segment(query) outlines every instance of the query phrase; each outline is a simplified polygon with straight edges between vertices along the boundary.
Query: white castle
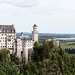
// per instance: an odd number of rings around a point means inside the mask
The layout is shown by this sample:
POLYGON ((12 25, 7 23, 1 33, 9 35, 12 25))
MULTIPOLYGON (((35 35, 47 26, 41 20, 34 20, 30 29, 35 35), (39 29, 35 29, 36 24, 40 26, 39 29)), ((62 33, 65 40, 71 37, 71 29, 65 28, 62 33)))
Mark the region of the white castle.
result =
POLYGON ((33 46, 34 42, 36 42, 37 41, 38 43, 38 35, 37 26, 38 25, 34 24, 32 34, 32 38, 27 38, 23 37, 23 33, 21 33, 20 37, 18 37, 16 36, 16 32, 14 26, 15 25, 0 25, 0 49, 5 49, 3 48, 10 50, 10 53, 15 53, 16 55, 17 56, 22 59, 24 57, 28 60, 29 60, 33 51, 33 46))
MULTIPOLYGON (((32 34, 32 38, 27 38, 23 37, 23 33, 20 33, 22 34, 18 37, 16 36, 16 32, 14 26, 15 25, 0 25, 0 49, 7 49, 11 52, 9 53, 15 53, 16 55, 17 56, 22 59, 24 56, 27 60, 27 61, 31 59, 31 55, 33 51, 33 47, 35 46, 33 46, 36 41, 38 42, 38 35, 37 26, 38 25, 34 24, 32 34)), ((54 41, 54 43, 58 48, 59 44, 59 41, 54 41)), ((46 39, 45 41, 50 41, 50 39, 46 39)))

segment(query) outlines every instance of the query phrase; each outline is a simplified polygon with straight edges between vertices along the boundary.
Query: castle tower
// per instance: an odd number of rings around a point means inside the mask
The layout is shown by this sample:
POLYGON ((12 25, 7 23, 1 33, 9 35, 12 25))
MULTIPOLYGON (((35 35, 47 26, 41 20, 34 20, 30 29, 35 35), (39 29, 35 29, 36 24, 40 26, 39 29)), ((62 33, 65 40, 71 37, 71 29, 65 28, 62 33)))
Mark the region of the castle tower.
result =
POLYGON ((34 24, 32 34, 32 39, 35 43, 37 41, 38 43, 38 35, 37 26, 38 25, 34 24))
POLYGON ((23 32, 21 32, 20 38, 23 38, 23 32))

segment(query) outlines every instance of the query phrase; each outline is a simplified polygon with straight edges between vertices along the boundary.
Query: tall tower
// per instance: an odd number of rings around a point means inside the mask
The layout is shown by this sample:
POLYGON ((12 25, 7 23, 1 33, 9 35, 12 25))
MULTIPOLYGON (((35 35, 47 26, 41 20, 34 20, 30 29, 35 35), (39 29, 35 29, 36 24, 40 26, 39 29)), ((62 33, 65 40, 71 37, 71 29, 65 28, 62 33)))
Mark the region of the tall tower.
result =
POLYGON ((32 39, 35 43, 37 41, 38 43, 38 35, 37 26, 38 25, 34 24, 32 34, 32 39))

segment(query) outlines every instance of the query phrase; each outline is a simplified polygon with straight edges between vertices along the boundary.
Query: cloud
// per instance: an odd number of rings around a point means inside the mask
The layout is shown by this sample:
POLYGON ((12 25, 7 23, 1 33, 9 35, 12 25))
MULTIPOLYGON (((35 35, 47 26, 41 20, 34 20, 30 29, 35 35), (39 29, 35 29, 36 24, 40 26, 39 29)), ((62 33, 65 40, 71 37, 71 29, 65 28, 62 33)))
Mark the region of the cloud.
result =
POLYGON ((57 11, 55 10, 59 11, 57 10, 62 11, 75 11, 75 0, 41 0, 40 2, 40 6, 38 7, 45 8, 52 10, 54 10, 57 11))
POLYGON ((33 7, 38 6, 40 8, 44 8, 58 10, 75 10, 75 0, 0 0, 0 4, 1 3, 11 4, 19 7, 33 7))
POLYGON ((21 7, 30 7, 37 6, 39 4, 39 0, 0 0, 0 3, 12 4, 13 5, 21 7))

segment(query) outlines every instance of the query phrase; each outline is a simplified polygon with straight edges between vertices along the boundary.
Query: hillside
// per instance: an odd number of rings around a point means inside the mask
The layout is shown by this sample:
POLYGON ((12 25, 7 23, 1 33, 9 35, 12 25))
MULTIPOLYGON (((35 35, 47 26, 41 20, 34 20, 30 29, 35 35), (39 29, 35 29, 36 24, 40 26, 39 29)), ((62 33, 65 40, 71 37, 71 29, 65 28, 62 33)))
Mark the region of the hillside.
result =
POLYGON ((40 73, 38 74, 41 75, 74 75, 75 73, 75 60, 71 58, 68 54, 69 53, 64 52, 66 51, 60 47, 58 49, 53 43, 53 41, 49 42, 44 42, 42 46, 38 45, 40 46, 37 45, 35 49, 34 47, 34 52, 33 59, 35 62, 35 64, 36 62, 38 66, 37 66, 40 73))
POLYGON ((31 58, 31 61, 26 62, 25 58, 22 59, 22 62, 17 56, 16 58, 15 54, 10 54, 8 50, 2 49, 4 50, 0 50, 0 75, 74 75, 75 73, 75 60, 68 55, 69 54, 65 52, 65 50, 60 47, 58 49, 53 43, 53 41, 47 42, 44 41, 43 44, 40 44, 36 42, 34 45, 35 47, 34 46, 34 51, 31 58))

